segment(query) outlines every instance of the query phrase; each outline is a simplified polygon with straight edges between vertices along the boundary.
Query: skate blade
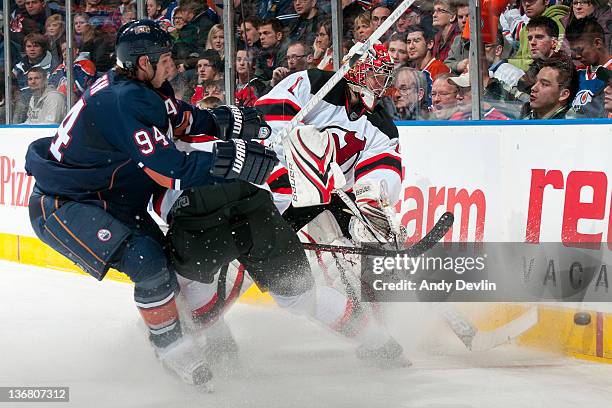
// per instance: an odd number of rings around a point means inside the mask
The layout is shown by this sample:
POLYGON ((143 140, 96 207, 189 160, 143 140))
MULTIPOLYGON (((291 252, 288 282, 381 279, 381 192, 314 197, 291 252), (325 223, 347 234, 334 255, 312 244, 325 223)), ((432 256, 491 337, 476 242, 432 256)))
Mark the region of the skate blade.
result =
POLYGON ((206 394, 211 394, 215 392, 215 388, 213 383, 210 381, 203 384, 195 386, 197 390, 201 393, 206 394))
POLYGON ((388 359, 374 359, 362 360, 367 366, 374 367, 382 369, 395 369, 408 368, 412 366, 412 362, 403 356, 390 360, 388 359))

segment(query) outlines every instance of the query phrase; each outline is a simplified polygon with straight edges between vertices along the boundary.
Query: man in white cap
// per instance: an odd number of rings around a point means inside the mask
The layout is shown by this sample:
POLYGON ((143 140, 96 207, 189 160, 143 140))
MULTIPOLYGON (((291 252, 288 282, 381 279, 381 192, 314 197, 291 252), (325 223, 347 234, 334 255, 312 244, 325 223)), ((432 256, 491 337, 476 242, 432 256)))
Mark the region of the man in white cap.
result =
MULTIPOLYGON (((459 76, 447 78, 449 82, 457 86, 459 90, 457 98, 460 110, 452 115, 449 120, 471 120, 471 109, 472 105, 471 88, 469 73, 464 73, 459 76)), ((483 108, 482 119, 487 120, 508 120, 509 118, 490 104, 483 102, 483 108)))

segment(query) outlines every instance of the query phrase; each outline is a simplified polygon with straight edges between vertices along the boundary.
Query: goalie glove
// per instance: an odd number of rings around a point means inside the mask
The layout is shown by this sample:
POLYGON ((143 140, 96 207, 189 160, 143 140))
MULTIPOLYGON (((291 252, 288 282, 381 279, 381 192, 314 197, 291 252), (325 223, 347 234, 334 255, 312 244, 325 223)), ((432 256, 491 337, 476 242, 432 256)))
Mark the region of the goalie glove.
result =
POLYGON ((270 175, 273 169, 279 161, 274 151, 256 142, 235 139, 225 142, 216 142, 212 150, 212 163, 210 172, 214 176, 229 179, 237 179, 260 185, 264 183, 270 175))
POLYGON ((262 114, 257 108, 251 107, 239 107, 232 105, 222 105, 210 111, 214 119, 217 129, 217 137, 223 140, 239 139, 248 140, 256 139, 260 140, 267 139, 271 134, 271 129, 264 119, 262 114))
POLYGON ((394 232, 390 223, 389 217, 383 208, 383 199, 384 191, 382 191, 381 182, 378 180, 359 179, 354 186, 355 201, 362 215, 365 217, 376 234, 385 241, 390 241, 394 232))

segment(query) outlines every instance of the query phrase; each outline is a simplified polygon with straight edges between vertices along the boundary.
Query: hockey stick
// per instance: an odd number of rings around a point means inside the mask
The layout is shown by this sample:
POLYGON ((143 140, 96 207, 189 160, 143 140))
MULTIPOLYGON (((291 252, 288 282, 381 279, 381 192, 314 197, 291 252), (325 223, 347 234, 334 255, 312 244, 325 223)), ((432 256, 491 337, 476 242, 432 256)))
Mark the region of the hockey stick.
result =
POLYGON ((393 250, 380 248, 364 247, 353 247, 334 245, 329 245, 310 243, 301 243, 306 250, 330 252, 371 256, 394 257, 398 255, 402 256, 415 257, 424 253, 430 249, 444 237, 453 224, 454 218, 452 213, 446 212, 440 218, 430 231, 419 241, 407 249, 399 250, 393 250))
POLYGON ((499 328, 488 331, 480 331, 461 313, 458 310, 447 303, 442 303, 441 306, 443 316, 453 331, 470 351, 480 352, 488 350, 510 341, 516 338, 527 331, 537 323, 539 319, 537 306, 532 308, 516 319, 499 328))
POLYGON ((334 189, 333 192, 338 195, 347 207, 353 214, 364 226, 373 237, 380 243, 387 243, 378 238, 378 234, 376 233, 374 228, 369 220, 363 215, 354 201, 349 197, 347 193, 340 189, 334 189))

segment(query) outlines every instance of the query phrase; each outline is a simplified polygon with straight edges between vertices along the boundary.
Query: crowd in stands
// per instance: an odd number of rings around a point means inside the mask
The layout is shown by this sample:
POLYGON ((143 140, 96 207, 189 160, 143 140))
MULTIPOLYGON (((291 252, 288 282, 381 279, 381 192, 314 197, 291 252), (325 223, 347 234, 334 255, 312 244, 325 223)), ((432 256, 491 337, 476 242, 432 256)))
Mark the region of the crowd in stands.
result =
MULTIPOLYGON (((612 106, 612 92, 608 84, 612 64, 610 39, 612 12, 609 0, 482 0, 482 48, 479 52, 483 87, 481 93, 483 119, 558 119, 609 117, 612 106)), ((224 83, 225 46, 221 2, 210 0, 146 0, 146 15, 160 23, 174 38, 173 55, 177 64, 177 74, 173 81, 177 97, 203 108, 229 103, 249 106, 291 73, 310 68, 333 70, 331 0, 234 0, 236 20, 236 53, 229 59, 235 63, 236 88, 233 100, 225 100, 224 83)), ((114 42, 120 25, 137 18, 134 0, 74 0, 72 14, 74 34, 73 66, 74 88, 68 91, 66 77, 66 10, 64 0, 11 0, 11 10, 2 11, 2 17, 9 18, 10 36, 3 36, 2 47, 11 46, 11 71, 9 77, 13 84, 12 123, 58 123, 66 113, 65 100, 69 91, 77 98, 99 77, 114 66, 114 42)), ((395 62, 394 85, 381 102, 395 120, 470 120, 472 107, 469 55, 470 46, 469 9, 467 0, 416 0, 381 39, 395 62)), ((357 42, 366 40, 391 13, 400 0, 343 1, 342 56, 357 42)), ((4 88, 5 75, 1 75, 4 88)))

